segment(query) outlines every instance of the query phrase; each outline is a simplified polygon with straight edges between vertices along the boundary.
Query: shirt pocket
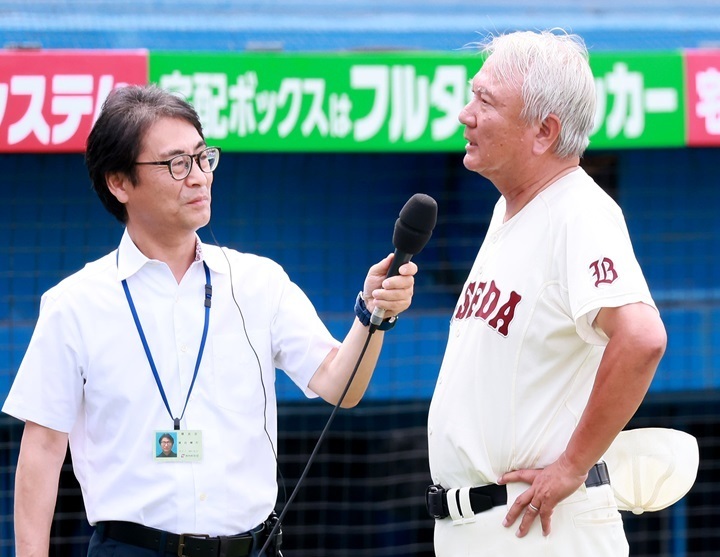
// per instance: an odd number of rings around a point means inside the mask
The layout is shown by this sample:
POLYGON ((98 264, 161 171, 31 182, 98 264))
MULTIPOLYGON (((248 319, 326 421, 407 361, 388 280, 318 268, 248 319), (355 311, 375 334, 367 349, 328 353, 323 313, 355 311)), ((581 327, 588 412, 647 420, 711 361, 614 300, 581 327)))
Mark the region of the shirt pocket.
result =
POLYGON ((265 398, 271 396, 274 388, 274 369, 269 351, 266 331, 255 331, 248 337, 242 334, 215 335, 212 339, 212 380, 213 400, 216 405, 224 409, 239 413, 251 412, 265 404, 265 398), (263 369, 265 374, 260 377, 263 369))

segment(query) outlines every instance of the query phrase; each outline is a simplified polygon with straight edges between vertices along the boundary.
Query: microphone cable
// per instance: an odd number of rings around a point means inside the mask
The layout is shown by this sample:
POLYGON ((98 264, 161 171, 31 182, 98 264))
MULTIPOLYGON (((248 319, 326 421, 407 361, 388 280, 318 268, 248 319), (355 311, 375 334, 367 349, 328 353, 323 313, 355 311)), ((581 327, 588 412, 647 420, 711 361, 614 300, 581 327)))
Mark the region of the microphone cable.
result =
MULTIPOLYGON (((437 214, 437 204, 433 198, 425 194, 418 193, 412 196, 400 211, 399 217, 396 221, 393 234, 393 244, 395 248, 394 259, 387 276, 398 275, 400 265, 411 260, 412 255, 419 253, 428 241, 436 224, 437 214)), ((282 521, 295 498, 301 485, 305 479, 330 426, 336 415, 353 381, 369 345, 372 336, 384 318, 384 311, 376 307, 371 318, 367 337, 348 381, 339 399, 335 405, 325 425, 297 483, 266 539, 257 557, 262 557, 281 527, 282 521)), ((277 454, 275 454, 278 471, 277 454)))
POLYGON ((370 325, 367 337, 351 374, 321 433, 301 475, 288 499, 286 490, 285 479, 281 471, 277 452, 267 430, 267 395, 263 378, 259 358, 251 342, 245 326, 244 316, 235 296, 234 287, 232 279, 232 267, 224 249, 220 245, 215 236, 210 223, 208 223, 209 232, 215 244, 224 255, 230 271, 230 277, 231 295, 242 319, 244 332, 260 368, 260 377, 265 401, 264 408, 264 425, 265 433, 269 441, 276 463, 276 467, 281 480, 285 503, 282 510, 259 553, 257 557, 264 557, 267 549, 281 527, 282 522, 306 477, 324 439, 351 386, 366 352, 373 334, 378 326, 370 325))
POLYGON ((257 557, 264 557, 266 550, 277 533, 288 510, 295 498, 301 485, 304 481, 323 441, 353 381, 366 352, 375 329, 371 325, 363 347, 359 355, 356 363, 347 383, 338 401, 335 405, 321 433, 301 475, 298 480, 289 498, 286 502, 283 508, 259 553, 257 557))
POLYGON ((287 492, 285 479, 279 464, 278 454, 267 427, 267 405, 268 401, 266 388, 262 370, 262 366, 257 352, 252 343, 248 332, 244 315, 235 295, 232 268, 230 261, 225 251, 216 239, 211 223, 208 223, 208 229, 214 243, 219 248, 225 259, 228 266, 231 296, 240 316, 242 323, 244 335, 252 351, 258 366, 259 372, 259 376, 263 394, 263 427, 265 435, 268 440, 273 456, 275 460, 277 473, 280 479, 279 483, 282 488, 283 495, 283 499, 287 499, 287 492))

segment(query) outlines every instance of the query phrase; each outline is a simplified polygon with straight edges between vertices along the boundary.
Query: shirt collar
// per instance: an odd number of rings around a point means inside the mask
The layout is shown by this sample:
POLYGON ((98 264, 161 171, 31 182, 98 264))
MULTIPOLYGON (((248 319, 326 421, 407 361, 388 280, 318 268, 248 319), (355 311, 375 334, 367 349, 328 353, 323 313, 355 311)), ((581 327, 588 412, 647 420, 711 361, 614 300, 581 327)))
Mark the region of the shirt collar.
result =
MULTIPOLYGON (((118 271, 117 277, 119 282, 124 280, 138 272, 150 260, 139 250, 130 237, 127 229, 125 229, 118 248, 119 252, 117 261, 118 271)), ((196 234, 196 256, 195 261, 204 261, 212 271, 223 274, 227 272, 227 263, 219 248, 211 245, 204 244, 196 234)))

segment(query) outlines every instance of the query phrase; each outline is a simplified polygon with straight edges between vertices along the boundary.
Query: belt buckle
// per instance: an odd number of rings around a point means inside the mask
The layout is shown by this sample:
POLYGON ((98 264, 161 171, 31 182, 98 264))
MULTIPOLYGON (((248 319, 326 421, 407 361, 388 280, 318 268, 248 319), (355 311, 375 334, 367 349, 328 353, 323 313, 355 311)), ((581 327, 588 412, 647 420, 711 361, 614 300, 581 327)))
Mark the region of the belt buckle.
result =
POLYGON ((206 534, 183 533, 179 535, 177 557, 187 557, 184 552, 185 546, 185 537, 195 538, 210 539, 210 536, 206 534))

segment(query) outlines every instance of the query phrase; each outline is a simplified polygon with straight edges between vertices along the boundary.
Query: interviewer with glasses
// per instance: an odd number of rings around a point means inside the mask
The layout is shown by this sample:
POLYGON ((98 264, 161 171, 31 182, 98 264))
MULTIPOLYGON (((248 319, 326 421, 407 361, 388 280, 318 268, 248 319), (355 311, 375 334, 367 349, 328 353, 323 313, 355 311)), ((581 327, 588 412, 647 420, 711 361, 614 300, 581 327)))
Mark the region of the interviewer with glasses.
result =
POLYGON ((57 494, 59 475, 69 442, 74 471, 80 484, 88 520, 95 528, 87 554, 92 557, 211 556, 240 557, 255 555, 268 542, 268 555, 279 555, 280 539, 266 540, 275 525, 277 424, 275 371, 282 368, 308 397, 320 397, 334 405, 340 398, 367 339, 370 344, 342 405, 355 406, 364 394, 378 358, 386 326, 370 337, 366 319, 376 306, 385 310, 387 322, 410 305, 417 266, 411 262, 400 267, 400 274, 386 279, 393 255, 370 267, 357 300, 348 300, 348 333, 342 343, 332 337, 301 289, 293 283, 278 264, 258 256, 201 242, 196 232, 210 221, 212 187, 221 149, 207 145, 197 113, 189 103, 154 86, 127 86, 111 92, 87 140, 86 163, 94 189, 107 210, 126 226, 117 249, 59 283, 43 295, 38 323, 2 411, 26 422, 17 466, 15 496, 15 529, 17 557, 48 555, 50 530, 57 494), (158 438, 172 430, 176 458, 157 458, 158 438))

